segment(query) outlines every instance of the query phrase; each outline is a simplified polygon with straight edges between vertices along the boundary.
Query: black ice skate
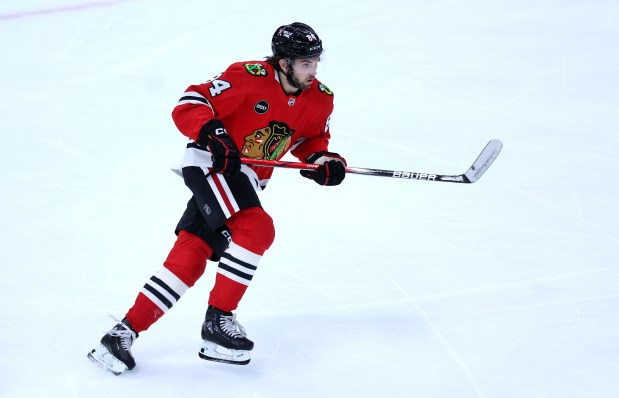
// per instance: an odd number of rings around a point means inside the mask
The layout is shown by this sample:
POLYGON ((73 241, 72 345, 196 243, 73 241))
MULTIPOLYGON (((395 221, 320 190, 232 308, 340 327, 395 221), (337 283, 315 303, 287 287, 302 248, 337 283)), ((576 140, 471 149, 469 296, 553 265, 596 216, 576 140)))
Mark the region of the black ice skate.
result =
POLYGON ((253 349, 254 344, 251 340, 247 339, 245 330, 236 320, 236 316, 230 312, 225 312, 209 305, 207 310, 201 333, 203 341, 199 355, 202 359, 232 364, 243 365, 250 363, 250 356, 249 352, 253 349))
POLYGON ((131 353, 131 346, 138 335, 131 327, 128 320, 124 319, 119 323, 106 334, 103 337, 99 346, 88 353, 87 357, 103 368, 109 371, 115 375, 121 375, 124 371, 133 369, 136 365, 135 361, 131 353))

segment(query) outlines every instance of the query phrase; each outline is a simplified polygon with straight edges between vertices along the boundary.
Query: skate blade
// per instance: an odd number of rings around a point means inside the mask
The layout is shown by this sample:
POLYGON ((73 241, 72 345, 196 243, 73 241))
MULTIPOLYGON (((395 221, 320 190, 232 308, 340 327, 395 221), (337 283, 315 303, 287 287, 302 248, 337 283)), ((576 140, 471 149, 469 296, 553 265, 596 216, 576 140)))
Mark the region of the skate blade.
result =
POLYGON ((228 349, 208 341, 203 341, 202 346, 199 353, 199 357, 205 360, 213 361, 223 363, 239 365, 247 365, 250 361, 250 352, 245 350, 240 350, 228 349))
POLYGON ((105 346, 101 345, 100 346, 90 351, 87 355, 88 358, 102 368, 108 371, 117 376, 122 374, 124 371, 128 370, 127 366, 122 362, 113 356, 105 346))

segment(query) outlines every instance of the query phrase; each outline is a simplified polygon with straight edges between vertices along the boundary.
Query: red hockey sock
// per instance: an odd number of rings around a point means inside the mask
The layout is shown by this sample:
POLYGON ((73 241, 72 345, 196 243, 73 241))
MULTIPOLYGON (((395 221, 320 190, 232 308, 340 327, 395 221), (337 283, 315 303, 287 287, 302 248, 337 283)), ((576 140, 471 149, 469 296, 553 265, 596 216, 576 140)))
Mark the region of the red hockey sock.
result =
POLYGON ((182 296, 204 273, 207 259, 212 255, 212 250, 204 241, 195 235, 181 230, 179 235, 165 262, 163 268, 149 279, 137 296, 134 304, 126 314, 126 318, 137 333, 146 330, 170 309, 182 296))
POLYGON ((236 309, 239 303, 246 291, 262 256, 253 253, 235 244, 233 237, 233 241, 220 260, 217 272, 215 284, 210 294, 209 300, 209 304, 224 311, 230 312, 236 309))
POLYGON ((125 317, 129 322, 132 328, 136 333, 140 333, 146 330, 162 316, 166 313, 157 305, 143 294, 140 292, 136 298, 134 305, 130 308, 125 317))
POLYGON ((252 208, 242 210, 232 216, 226 223, 232 232, 232 242, 222 257, 218 267, 215 284, 210 294, 209 304, 222 310, 230 312, 236 309, 251 281, 264 252, 272 245, 275 233, 271 217, 261 208, 252 208))

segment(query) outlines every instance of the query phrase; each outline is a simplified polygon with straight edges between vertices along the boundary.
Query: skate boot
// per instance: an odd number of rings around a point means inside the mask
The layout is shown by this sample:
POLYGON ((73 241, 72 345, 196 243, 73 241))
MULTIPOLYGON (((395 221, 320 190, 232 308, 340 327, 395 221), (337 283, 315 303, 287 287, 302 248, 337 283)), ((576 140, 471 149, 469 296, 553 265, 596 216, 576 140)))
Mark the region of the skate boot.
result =
POLYGON ((251 340, 247 339, 245 330, 236 320, 235 314, 222 311, 210 305, 207 310, 201 333, 203 341, 199 355, 202 359, 232 364, 243 365, 250 363, 250 356, 249 352, 253 349, 254 344, 251 340))
POLYGON ((135 361, 131 353, 131 347, 134 341, 138 336, 126 319, 124 319, 104 335, 99 346, 90 351, 87 356, 98 365, 116 375, 121 375, 124 371, 133 369, 136 365, 135 361))

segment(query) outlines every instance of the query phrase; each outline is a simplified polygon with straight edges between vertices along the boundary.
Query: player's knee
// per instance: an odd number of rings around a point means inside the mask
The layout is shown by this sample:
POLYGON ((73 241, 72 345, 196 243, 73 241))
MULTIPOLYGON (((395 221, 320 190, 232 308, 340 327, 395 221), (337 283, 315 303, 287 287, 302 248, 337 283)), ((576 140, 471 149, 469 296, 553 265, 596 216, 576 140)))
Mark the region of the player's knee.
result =
POLYGON ((185 284, 190 287, 201 277, 205 270, 207 259, 211 256, 212 251, 204 241, 195 235, 181 230, 175 243, 163 265, 185 284))
POLYGON ((259 226, 258 230, 259 232, 261 245, 265 251, 270 248, 275 238, 275 230, 273 220, 269 214, 264 211, 265 210, 260 209, 258 220, 259 226))
POLYGON ((257 254, 261 255, 271 247, 275 237, 275 230, 272 218, 262 208, 256 207, 241 210, 228 220, 227 223, 232 232, 232 240, 237 244, 257 254))

